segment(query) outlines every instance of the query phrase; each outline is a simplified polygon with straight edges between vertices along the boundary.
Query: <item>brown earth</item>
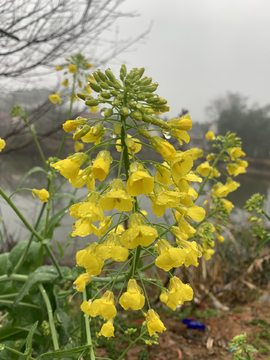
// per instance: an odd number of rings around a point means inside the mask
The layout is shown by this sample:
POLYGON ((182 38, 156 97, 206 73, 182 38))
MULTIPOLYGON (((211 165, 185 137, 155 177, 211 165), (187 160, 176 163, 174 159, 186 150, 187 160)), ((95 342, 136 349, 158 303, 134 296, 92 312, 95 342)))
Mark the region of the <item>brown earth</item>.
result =
MULTIPOLYGON (((159 345, 155 345, 149 346, 141 344, 135 345, 130 349, 124 359, 129 360, 175 360, 179 359, 186 360, 233 360, 233 355, 230 351, 230 342, 233 337, 240 334, 247 333, 248 339, 248 343, 256 347, 260 352, 252 354, 254 360, 270 360, 270 327, 270 295, 265 295, 258 300, 252 303, 236 307, 228 311, 215 311, 207 309, 200 309, 188 316, 188 318, 201 319, 206 326, 205 330, 199 330, 189 329, 182 322, 177 313, 171 314, 162 314, 162 308, 158 311, 164 324, 167 329, 163 334, 159 335, 159 345)), ((102 348, 98 348, 95 356, 110 359, 110 355, 106 349, 102 348)), ((118 344, 118 349, 116 351, 120 355, 128 344, 118 344)), ((140 320, 133 320, 134 323, 140 323, 140 320)))

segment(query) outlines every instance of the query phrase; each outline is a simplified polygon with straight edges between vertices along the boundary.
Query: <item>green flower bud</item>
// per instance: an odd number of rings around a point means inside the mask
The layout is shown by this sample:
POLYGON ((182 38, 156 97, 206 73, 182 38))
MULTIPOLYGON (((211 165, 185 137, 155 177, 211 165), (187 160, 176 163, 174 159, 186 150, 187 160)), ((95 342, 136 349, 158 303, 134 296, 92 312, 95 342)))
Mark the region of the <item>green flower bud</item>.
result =
POLYGON ((136 111, 131 114, 132 118, 133 118, 138 121, 142 121, 143 119, 143 115, 138 111, 136 111))
POLYGON ((99 70, 97 70, 97 73, 101 80, 105 82, 107 81, 107 79, 106 75, 99 70))
POLYGON ((100 86, 104 89, 108 90, 109 89, 109 85, 105 82, 101 81, 103 82, 100 82, 100 86))
POLYGON ((118 91, 114 89, 111 89, 110 92, 112 95, 112 96, 116 97, 118 95, 118 91))
POLYGON ((129 107, 134 108, 136 107, 136 103, 132 100, 130 101, 129 102, 129 107))
POLYGON ((89 125, 85 125, 80 128, 79 126, 73 136, 73 139, 76 140, 80 139, 81 138, 87 134, 90 130, 90 126, 89 125))
POLYGON ((99 101, 95 99, 91 99, 93 100, 89 100, 85 101, 85 105, 90 106, 97 106, 99 103, 99 101))
POLYGON ((114 133, 117 137, 118 136, 121 134, 121 127, 122 129, 121 124, 122 123, 117 122, 115 123, 114 124, 114 133))
POLYGON ((111 94, 105 91, 103 91, 103 93, 102 91, 100 95, 104 98, 107 99, 109 99, 111 98, 111 94))
POLYGON ((155 84, 151 84, 150 86, 147 86, 145 90, 148 92, 153 92, 157 89, 158 85, 157 83, 153 83, 155 84))
POLYGON ((127 115, 129 114, 129 109, 126 107, 122 107, 121 112, 122 114, 126 116, 127 115))
POLYGON ((142 104, 138 103, 137 105, 136 103, 136 108, 142 112, 144 112, 144 106, 142 104))
POLYGON ((89 94, 79 93, 77 93, 77 97, 78 97, 83 100, 85 100, 88 96, 89 98, 89 94))
POLYGON ((94 83, 90 82, 90 84, 89 84, 93 91, 94 90, 96 92, 101 92, 102 90, 100 86, 94 83))
POLYGON ((117 97, 117 98, 121 100, 124 99, 124 94, 120 93, 119 93, 117 97))
POLYGON ((119 106, 121 103, 119 99, 115 99, 114 101, 113 99, 113 106, 119 106))
POLYGON ((121 89, 121 85, 116 81, 114 84, 112 81, 108 80, 106 80, 106 83, 112 87, 114 87, 116 89, 121 89))
POLYGON ((123 81, 127 73, 127 69, 125 64, 123 64, 120 69, 120 79, 123 81))
POLYGON ((138 71, 138 73, 140 77, 140 79, 143 75, 145 71, 145 68, 140 68, 138 71))
POLYGON ((96 82, 100 83, 101 80, 97 73, 98 72, 93 72, 93 75, 96 81, 96 82))
POLYGON ((105 109, 104 113, 104 117, 107 118, 108 118, 113 114, 113 110, 111 109, 107 109, 109 108, 105 109))
POLYGON ((139 134, 140 135, 148 139, 151 139, 151 134, 146 130, 140 127, 137 129, 137 130, 139 134))
POLYGON ((150 78, 146 77, 142 79, 141 82, 141 86, 147 86, 151 84, 152 82, 152 78, 150 78))
POLYGON ((105 69, 105 73, 111 82, 116 83, 117 81, 114 74, 111 72, 113 71, 111 71, 107 69, 106 71, 105 69))
POLYGON ((140 93, 137 95, 137 99, 140 100, 145 100, 146 96, 146 94, 144 93, 140 93))
POLYGON ((152 103, 155 104, 159 103, 159 101, 160 101, 158 97, 154 97, 150 98, 146 100, 148 104, 149 103, 152 104, 152 103))

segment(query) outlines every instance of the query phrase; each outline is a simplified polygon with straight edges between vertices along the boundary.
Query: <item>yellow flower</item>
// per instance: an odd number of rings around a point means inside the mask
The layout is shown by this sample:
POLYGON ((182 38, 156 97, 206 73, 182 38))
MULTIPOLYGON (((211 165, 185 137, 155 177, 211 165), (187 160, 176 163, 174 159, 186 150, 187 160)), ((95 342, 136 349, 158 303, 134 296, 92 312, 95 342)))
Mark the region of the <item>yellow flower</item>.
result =
POLYGON ((203 150, 202 150, 198 148, 192 148, 188 150, 187 153, 190 153, 192 157, 193 160, 197 160, 199 158, 203 156, 203 150))
POLYGON ((166 331, 166 329, 164 325, 160 319, 158 314, 152 309, 150 309, 147 314, 146 316, 147 326, 149 333, 150 337, 151 336, 156 332, 160 332, 161 333, 164 331, 166 331))
POLYGON ((177 306, 182 304, 186 301, 191 301, 193 297, 193 289, 187 284, 183 284, 181 280, 178 278, 174 276, 174 277, 170 279, 168 299, 166 303, 166 305, 175 311, 177 306))
POLYGON ((142 295, 143 292, 141 288, 137 283, 136 280, 130 279, 128 283, 127 290, 120 298, 119 301, 120 305, 125 309, 123 310, 128 310, 128 308, 130 308, 134 310, 138 310, 142 309, 145 303, 145 298, 143 294, 142 295))
POLYGON ((63 66, 56 66, 55 69, 57 71, 59 71, 63 69, 65 67, 63 66))
POLYGON ((219 177, 220 175, 220 174, 216 168, 211 167, 208 161, 206 161, 197 167, 196 171, 200 174, 205 177, 209 176, 209 178, 215 177, 219 177))
POLYGON ((49 192, 45 189, 40 190, 34 189, 32 191, 33 198, 34 196, 34 199, 36 194, 42 202, 48 202, 48 198, 50 197, 49 192))
POLYGON ((205 135, 206 139, 213 141, 215 140, 215 135, 212 131, 208 131, 205 135))
POLYGON ((233 162, 237 157, 243 157, 247 155, 241 150, 243 149, 236 147, 235 147, 233 148, 232 148, 228 150, 228 154, 229 154, 233 162))
POLYGON ((120 238, 119 234, 115 233, 110 233, 104 243, 98 246, 96 252, 97 250, 97 255, 103 260, 108 260, 106 259, 112 258, 114 261, 119 262, 126 261, 127 257, 128 259, 129 252, 127 249, 122 246, 120 242, 120 238))
POLYGON ((61 175, 69 179, 75 179, 79 173, 80 167, 87 159, 87 155, 83 153, 77 153, 73 155, 68 157, 67 159, 61 160, 55 163, 51 163, 50 166, 60 171, 61 175))
POLYGON ((6 145, 6 144, 5 140, 4 140, 0 138, 0 152, 3 150, 6 145))
POLYGON ((111 216, 107 217, 102 221, 99 223, 99 227, 98 229, 99 235, 100 233, 99 237, 104 235, 107 230, 111 227, 113 221, 111 216))
POLYGON ((66 87, 67 87, 69 83, 68 79, 65 79, 62 83, 63 86, 66 87))
POLYGON ((121 238, 121 242, 126 248, 131 249, 135 248, 140 245, 144 246, 148 246, 154 242, 158 235, 157 230, 149 226, 145 225, 141 214, 135 213, 130 215, 129 228, 129 229, 124 232, 121 238))
POLYGON ((153 211, 155 215, 159 217, 164 215, 165 209, 167 209, 178 206, 180 199, 181 193, 170 188, 167 188, 170 190, 168 190, 160 184, 156 183, 154 187, 154 189, 153 193, 149 194, 148 197, 150 198, 152 206, 153 211))
POLYGON ((123 226, 122 225, 118 225, 115 232, 115 229, 112 230, 108 233, 115 233, 121 235, 125 230, 123 226))
POLYGON ((73 74, 76 74, 77 70, 76 65, 72 64, 70 64, 69 67, 69 72, 73 74))
POLYGON ((211 258, 212 256, 215 252, 215 250, 210 248, 207 246, 206 247, 203 243, 203 255, 206 260, 212 259, 211 258))
POLYGON ((172 119, 167 122, 168 124, 172 126, 172 128, 175 128, 179 130, 191 130, 192 128, 192 121, 190 117, 190 115, 185 115, 180 118, 176 119, 172 119))
POLYGON ((76 130, 78 126, 82 125, 86 125, 87 124, 87 120, 84 118, 79 117, 75 119, 77 120, 68 120, 63 124, 63 128, 65 132, 70 132, 76 130))
POLYGON ((82 170, 79 170, 79 172, 76 178, 69 179, 70 184, 74 187, 76 188, 80 188, 84 186, 86 184, 89 191, 93 191, 95 188, 95 180, 92 176, 92 166, 89 166, 82 170))
POLYGON ((108 340, 110 337, 114 337, 114 329, 113 322, 112 320, 108 320, 102 327, 101 330, 98 335, 101 336, 101 335, 107 338, 108 340))
POLYGON ((82 83, 79 79, 78 84, 78 85, 81 89, 82 87, 82 83))
POLYGON ((239 183, 233 180, 229 177, 228 177, 225 185, 228 187, 230 193, 231 192, 232 192, 236 190, 240 185, 239 183))
POLYGON ((104 264, 104 260, 100 259, 98 256, 97 251, 98 245, 97 243, 93 243, 85 249, 81 250, 76 253, 76 261, 77 265, 85 268, 87 273, 91 275, 99 275, 102 269, 104 264))
POLYGON ((162 239, 158 241, 157 246, 158 256, 155 261, 156 266, 165 270, 165 271, 169 271, 171 268, 175 267, 179 267, 184 263, 186 255, 186 251, 178 248, 174 248, 169 242, 164 239, 162 239))
POLYGON ((92 301, 90 300, 88 301, 83 301, 83 302, 80 307, 82 311, 86 313, 90 316, 94 316, 92 314, 92 301))
POLYGON ((172 233, 177 237, 176 240, 177 244, 180 249, 184 249, 186 251, 186 255, 184 263, 185 266, 188 267, 192 265, 197 267, 199 265, 198 261, 198 257, 201 256, 201 252, 198 249, 197 243, 193 240, 192 242, 184 240, 182 235, 183 235, 178 227, 173 226, 171 229, 172 233))
POLYGON ((216 237, 221 243, 225 241, 223 240, 225 240, 223 236, 221 235, 216 234, 216 237))
POLYGON ((172 185, 173 183, 171 176, 170 168, 169 168, 167 163, 165 162, 161 163, 163 164, 159 164, 155 165, 155 167, 157 171, 155 178, 156 181, 161 183, 165 185, 172 185))
POLYGON ((182 176, 183 175, 188 173, 192 167, 193 166, 193 162, 192 157, 189 153, 183 152, 181 153, 177 153, 177 155, 171 160, 170 167, 172 176, 175 182, 178 182, 182 176))
POLYGON ((188 133, 186 132, 188 131, 177 130, 173 130, 172 132, 174 136, 178 140, 180 145, 183 145, 183 141, 181 140, 183 140, 187 143, 189 143, 190 139, 190 137, 188 133))
POLYGON ((90 113, 93 114, 97 112, 98 112, 99 108, 98 106, 91 106, 90 109, 90 113))
POLYGON ((164 303, 166 303, 168 299, 168 291, 167 291, 163 289, 162 288, 161 293, 159 297, 159 300, 164 303))
POLYGON ((101 298, 94 301, 91 306, 91 310, 92 314, 91 316, 96 317, 94 316, 100 315, 107 320, 109 320, 116 316, 117 312, 117 311, 114 305, 114 296, 112 292, 108 291, 106 291, 104 295, 101 298))
POLYGON ((169 161, 176 156, 176 151, 174 147, 168 142, 167 141, 156 136, 152 136, 150 140, 151 143, 154 147, 157 152, 161 154, 164 159, 169 161))
POLYGON ((133 204, 135 200, 128 194, 124 186, 123 182, 119 179, 114 179, 111 184, 108 191, 104 194, 99 203, 100 206, 103 210, 108 211, 112 210, 114 208, 120 211, 131 211, 133 208, 133 204))
POLYGON ((74 146, 74 151, 76 152, 80 152, 78 151, 83 150, 84 146, 84 144, 78 141, 75 141, 74 146))
MULTIPOLYGON (((132 157, 132 153, 134 154, 139 152, 141 149, 141 147, 140 140, 135 138, 131 138, 131 135, 128 134, 126 140, 125 138, 125 143, 128 148, 129 156, 130 160, 132 157)), ((121 139, 118 139, 116 142, 116 149, 118 152, 122 152, 121 139)))
POLYGON ((53 94, 49 95, 49 99, 53 104, 57 104, 56 103, 62 104, 62 102, 60 98, 60 94, 58 92, 57 94, 53 94))
POLYGON ((231 163, 227 165, 227 170, 230 176, 231 175, 238 176, 239 174, 246 173, 246 169, 245 169, 248 165, 249 164, 245 161, 242 161, 238 159, 235 160, 238 162, 234 163, 231 163))
POLYGON ((100 198, 100 194, 98 192, 92 191, 91 191, 87 198, 87 201, 80 203, 80 206, 76 206, 79 204, 75 204, 70 207, 70 211, 74 214, 71 215, 77 218, 87 218, 91 220, 92 222, 97 221, 102 221, 104 220, 104 216, 103 212, 101 208, 98 204, 100 198), (74 210, 75 207, 75 212, 74 210))
POLYGON ((78 236, 83 237, 87 236, 93 233, 97 236, 100 237, 100 233, 96 226, 92 223, 91 219, 87 218, 83 218, 78 220, 73 224, 73 228, 74 230, 71 234, 72 237, 78 236))
POLYGON ((112 161, 112 158, 109 151, 103 150, 105 151, 100 151, 95 160, 92 167, 92 172, 93 178, 102 181, 105 179, 109 172, 109 168, 112 161))
POLYGON ((87 283, 92 280, 92 275, 91 275, 87 273, 84 273, 80 275, 73 284, 76 286, 76 290, 82 292, 83 292, 85 288, 87 283))
POLYGON ((127 187, 128 193, 132 196, 137 196, 141 194, 147 194, 153 191, 154 185, 154 178, 147 173, 144 169, 142 164, 138 163, 132 163, 130 167, 130 170, 131 174, 127 182, 127 187))
POLYGON ((87 63, 86 67, 87 66, 89 68, 93 67, 93 64, 91 63, 87 63))
POLYGON ((221 201, 223 204, 225 209, 229 212, 234 208, 234 205, 229 200, 225 199, 221 199, 221 201))
POLYGON ((86 143, 95 142, 95 145, 99 144, 103 135, 104 135, 106 131, 104 128, 103 124, 99 123, 94 126, 90 128, 90 130, 86 135, 81 138, 82 141, 86 143))

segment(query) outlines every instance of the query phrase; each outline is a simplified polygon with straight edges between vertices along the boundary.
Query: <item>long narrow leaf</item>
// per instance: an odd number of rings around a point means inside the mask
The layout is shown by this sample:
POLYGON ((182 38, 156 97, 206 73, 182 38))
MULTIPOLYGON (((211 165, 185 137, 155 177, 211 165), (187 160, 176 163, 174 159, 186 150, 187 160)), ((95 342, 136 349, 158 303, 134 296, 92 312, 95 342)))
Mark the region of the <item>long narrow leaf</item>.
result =
POLYGON ((18 186, 18 190, 19 189, 24 181, 32 174, 36 172, 40 172, 40 171, 45 173, 46 175, 46 171, 42 168, 38 166, 36 167, 34 167, 27 172, 24 176, 20 182, 18 186))
POLYGON ((61 350, 43 354, 41 357, 42 360, 49 360, 57 358, 63 358, 78 357, 83 350, 85 350, 90 347, 89 345, 85 345, 83 346, 82 346, 66 350, 61 350))
POLYGON ((28 360, 30 357, 32 353, 32 342, 33 336, 35 332, 36 328, 38 324, 38 321, 36 321, 31 328, 27 336, 26 340, 26 344, 25 355, 27 355, 27 356, 26 360, 28 360))

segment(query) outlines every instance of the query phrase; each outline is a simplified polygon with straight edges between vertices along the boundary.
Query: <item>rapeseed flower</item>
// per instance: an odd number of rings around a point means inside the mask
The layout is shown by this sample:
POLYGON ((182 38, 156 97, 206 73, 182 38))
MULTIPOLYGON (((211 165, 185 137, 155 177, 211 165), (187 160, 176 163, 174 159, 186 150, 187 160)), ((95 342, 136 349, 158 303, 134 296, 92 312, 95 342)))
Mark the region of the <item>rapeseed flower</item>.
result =
POLYGON ((174 277, 170 279, 169 290, 168 299, 166 303, 166 305, 175 311, 177 306, 181 305, 186 301, 191 301, 193 297, 193 289, 187 284, 183 284, 181 280, 178 278, 174 276, 174 277))
POLYGON ((142 309, 145 303, 145 297, 144 297, 142 289, 140 287, 134 279, 130 279, 128 283, 127 290, 120 298, 119 301, 120 305, 125 309, 123 310, 128 310, 128 308, 130 308, 134 310, 138 310, 142 309))
POLYGON ((133 204, 135 201, 127 192, 123 183, 121 179, 116 179, 111 182, 109 189, 102 197, 99 202, 99 205, 103 210, 108 211, 112 210, 114 208, 120 211, 131 211, 133 208, 133 204))
POLYGON ((114 329, 113 322, 111 319, 109 320, 104 324, 103 325, 101 329, 101 330, 98 335, 101 336, 101 335, 107 338, 108 340, 110 337, 114 337, 114 329))
POLYGON ((193 164, 192 156, 188 153, 184 152, 180 153, 176 153, 178 154, 171 160, 170 167, 172 176, 175 182, 177 182, 181 179, 182 175, 187 174, 190 170, 192 168, 193 164))
POLYGON ((87 160, 87 156, 83 153, 77 153, 73 155, 68 157, 67 159, 61 160, 55 163, 51 163, 50 166, 60 171, 61 175, 68 179, 72 180, 76 178, 79 172, 80 168, 81 165, 87 160))
POLYGON ((146 317, 147 326, 149 333, 150 336, 152 337, 152 336, 155 332, 159 332, 161 333, 164 331, 166 331, 166 329, 164 325, 160 319, 159 315, 152 309, 150 309, 147 314, 146 317))
POLYGON ((114 304, 114 296, 112 292, 108 291, 106 291, 103 296, 99 299, 94 300, 91 306, 91 312, 93 317, 100 315, 107 320, 109 320, 116 316, 117 312, 117 311, 114 304))
POLYGON ((176 156, 176 151, 174 147, 167 141, 156 136, 152 136, 150 140, 151 143, 154 147, 157 152, 161 154, 161 155, 164 159, 169 161, 176 156))
POLYGON ((154 187, 154 178, 147 173, 144 169, 143 165, 139 163, 132 163, 130 167, 130 170, 131 174, 127 182, 127 187, 128 193, 132 196, 137 196, 141 194, 146 194, 151 193, 154 187))
POLYGON ((206 139, 213 141, 215 140, 215 135, 212 131, 208 131, 205 135, 206 139))
POLYGON ((77 69, 76 65, 72 64, 70 64, 69 67, 69 72, 73 74, 76 74, 77 70, 77 69))
POLYGON ((172 268, 175 267, 179 267, 184 263, 186 255, 186 251, 182 249, 173 247, 169 242, 164 239, 160 239, 162 240, 158 240, 157 247, 158 256, 155 261, 155 265, 158 267, 164 269, 162 270, 168 271, 172 268))
POLYGON ((135 248, 140 245, 144 246, 148 246, 154 242, 158 235, 157 230, 152 227, 145 225, 141 214, 135 213, 130 215, 129 228, 123 234, 121 238, 121 242, 126 248, 131 249, 135 248))
POLYGON ((75 120, 68 120, 63 124, 63 128, 65 132, 69 132, 74 131, 76 130, 78 126, 82 125, 82 126, 87 124, 87 120, 84 118, 79 117, 75 120))
POLYGON ((33 197, 36 198, 35 195, 37 195, 39 199, 43 202, 48 202, 48 199, 50 196, 49 192, 45 189, 40 190, 34 189, 33 188, 32 193, 33 197))
POLYGON ((85 249, 78 251, 76 255, 76 261, 77 265, 85 268, 87 273, 91 275, 99 275, 102 269, 104 264, 104 260, 103 260, 99 257, 97 251, 98 245, 97 243, 93 243, 90 245, 85 249))
POLYGON ((56 103, 62 104, 62 102, 60 98, 60 93, 56 93, 58 94, 53 94, 49 95, 49 99, 53 104, 57 104, 56 103))
POLYGON ((76 286, 76 290, 82 292, 83 292, 85 288, 87 283, 92 280, 92 275, 87 273, 84 273, 80 275, 73 284, 76 286))
POLYGON ((3 150, 6 145, 6 144, 5 140, 4 140, 0 138, 0 152, 3 150))
POLYGON ((103 150, 105 151, 100 151, 95 160, 92 167, 92 174, 94 179, 97 179, 101 181, 105 180, 105 179, 109 172, 109 168, 112 161, 112 158, 109 151, 103 150))
POLYGON ((105 260, 112 258, 114 261, 119 262, 125 261, 128 257, 129 253, 128 249, 127 249, 121 245, 120 239, 120 235, 112 232, 108 236, 104 243, 98 246, 96 251, 100 259, 105 260))

